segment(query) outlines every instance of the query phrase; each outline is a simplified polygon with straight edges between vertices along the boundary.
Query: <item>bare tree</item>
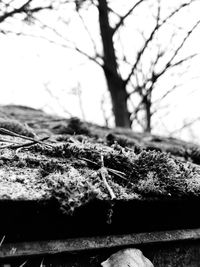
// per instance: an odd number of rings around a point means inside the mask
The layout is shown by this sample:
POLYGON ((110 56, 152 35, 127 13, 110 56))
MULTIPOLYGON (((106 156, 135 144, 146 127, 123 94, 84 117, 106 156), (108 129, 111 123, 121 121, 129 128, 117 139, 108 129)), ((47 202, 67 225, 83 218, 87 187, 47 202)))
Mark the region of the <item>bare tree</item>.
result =
MULTIPOLYGON (((133 4, 126 14, 120 17, 119 22, 113 27, 110 26, 109 21, 109 9, 107 0, 99 0, 98 3, 100 29, 103 46, 103 68, 112 100, 116 124, 118 126, 129 127, 131 124, 131 120, 136 119, 138 113, 142 108, 145 113, 145 123, 143 127, 144 131, 151 132, 151 119, 153 115, 152 108, 152 93, 156 86, 158 80, 171 70, 176 68, 194 58, 197 54, 195 53, 179 58, 178 57, 183 47, 190 36, 200 23, 200 20, 196 21, 180 40, 173 49, 167 59, 165 50, 158 50, 154 58, 151 54, 151 63, 148 70, 146 72, 142 65, 144 62, 143 58, 148 50, 149 52, 149 45, 155 41, 157 33, 176 15, 195 1, 191 1, 180 5, 173 10, 165 17, 161 19, 161 4, 158 0, 157 7, 157 13, 155 17, 155 24, 151 30, 147 38, 144 38, 144 42, 140 49, 136 53, 135 61, 131 62, 131 68, 127 76, 124 80, 119 73, 118 59, 117 58, 113 38, 114 35, 124 23, 125 19, 132 14, 137 7, 146 1, 141 0, 133 4), (131 118, 127 106, 127 101, 133 93, 139 94, 141 100, 138 106, 133 110, 132 119, 131 118), (127 88, 130 82, 132 85, 133 91, 130 93, 127 92, 127 88), (156 68, 163 58, 166 60, 160 69, 156 68)), ((162 97, 162 99, 168 95, 173 90, 177 87, 176 83, 172 88, 168 89, 162 97)), ((153 49, 160 48, 154 45, 153 49)), ((176 36, 172 34, 172 39, 176 36)))
POLYGON ((158 109, 154 107, 164 99, 180 85, 175 80, 173 85, 167 86, 162 96, 155 101, 153 96, 155 91, 159 89, 160 81, 172 74, 183 75, 188 62, 196 57, 198 53, 185 53, 184 48, 191 35, 200 24, 200 20, 197 19, 188 24, 188 27, 183 27, 174 21, 189 8, 194 8, 198 0, 179 1, 173 4, 168 11, 165 6, 166 1, 162 0, 153 1, 149 0, 145 0, 129 1, 129 5, 125 12, 116 11, 114 1, 102 0, 73 0, 65 1, 59 0, 56 7, 59 24, 70 27, 70 19, 65 16, 62 11, 64 7, 71 8, 75 10, 74 16, 78 16, 85 31, 89 38, 92 47, 91 51, 87 51, 81 48, 80 44, 72 41, 57 27, 44 22, 36 16, 32 15, 42 29, 48 29, 54 34, 56 38, 42 37, 48 39, 54 43, 58 43, 64 47, 72 49, 92 61, 103 70, 111 98, 114 117, 116 126, 130 128, 133 122, 137 122, 145 132, 150 132, 152 128, 152 118, 158 109), (130 18, 134 18, 138 12, 145 22, 145 14, 151 14, 151 21, 148 26, 144 23, 139 25, 137 30, 133 26, 133 36, 135 33, 135 47, 132 54, 122 47, 128 42, 127 38, 121 38, 122 33, 128 29, 127 22, 130 18), (91 9, 98 14, 99 38, 96 38, 91 32, 87 20, 87 13, 91 9), (166 26, 170 28, 170 33, 168 43, 162 41, 162 36, 166 30, 166 26), (139 36, 138 31, 140 35, 140 46, 137 46, 139 36))

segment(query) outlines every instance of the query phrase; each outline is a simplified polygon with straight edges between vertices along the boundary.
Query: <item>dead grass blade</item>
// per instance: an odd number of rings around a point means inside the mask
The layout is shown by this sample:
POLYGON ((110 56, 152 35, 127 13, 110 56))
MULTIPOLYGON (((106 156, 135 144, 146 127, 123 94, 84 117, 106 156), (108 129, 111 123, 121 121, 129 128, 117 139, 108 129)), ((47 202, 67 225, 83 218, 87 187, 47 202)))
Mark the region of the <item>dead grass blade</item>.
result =
POLYGON ((18 267, 23 267, 27 262, 27 260, 23 263, 18 267))
POLYGON ((1 247, 5 239, 5 235, 4 235, 1 240, 0 243, 0 247, 1 247))
POLYGON ((4 128, 0 128, 0 133, 1 133, 12 136, 27 140, 31 141, 35 143, 37 143, 51 147, 54 147, 50 144, 48 144, 38 139, 38 140, 33 138, 22 135, 11 131, 4 128))

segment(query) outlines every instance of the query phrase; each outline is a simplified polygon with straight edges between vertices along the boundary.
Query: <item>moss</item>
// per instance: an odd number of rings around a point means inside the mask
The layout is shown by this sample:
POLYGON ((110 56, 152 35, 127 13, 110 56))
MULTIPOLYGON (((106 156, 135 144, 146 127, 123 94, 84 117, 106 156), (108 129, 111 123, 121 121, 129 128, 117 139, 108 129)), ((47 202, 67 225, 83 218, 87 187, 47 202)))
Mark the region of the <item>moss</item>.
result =
MULTIPOLYGON (((101 166, 101 155, 103 155, 104 163, 105 167, 112 170, 111 182, 113 186, 116 184, 118 188, 121 188, 121 195, 124 195, 124 192, 128 192, 127 195, 138 194, 144 197, 150 197, 161 196, 166 197, 190 195, 194 194, 195 195, 200 194, 200 188, 195 190, 194 184, 200 176, 199 171, 194 168, 191 164, 182 162, 175 158, 164 152, 143 150, 138 154, 128 150, 116 144, 110 147, 105 146, 101 144, 92 144, 88 142, 84 143, 75 140, 71 140, 70 142, 55 146, 52 148, 43 147, 39 145, 33 147, 42 154, 53 157, 67 159, 70 165, 80 171, 83 169, 88 168, 91 170, 98 170, 101 166), (115 173, 115 171, 122 173, 123 179, 115 173)), ((65 167, 49 160, 50 164, 46 164, 40 169, 43 176, 47 175, 56 171, 65 172, 65 167)), ((87 172, 83 175, 88 177, 87 172)))
POLYGON ((61 175, 60 173, 52 174, 47 177, 47 182, 52 198, 55 198, 60 204, 61 210, 68 214, 72 214, 75 209, 86 204, 92 200, 92 199, 97 198, 101 199, 107 196, 101 191, 98 185, 102 182, 98 179, 93 179, 92 175, 86 178, 78 172, 75 168, 71 167, 69 170, 61 175))
POLYGON ((42 177, 44 177, 50 174, 51 173, 57 172, 64 173, 68 167, 69 166, 63 166, 65 165, 61 163, 56 161, 57 160, 48 160, 50 161, 41 162, 39 168, 40 173, 42 177))
POLYGON ((116 143, 123 147, 129 147, 133 149, 135 153, 140 153, 142 151, 143 147, 139 144, 137 140, 133 138, 130 138, 124 135, 121 135, 119 136, 115 134, 110 133, 106 136, 107 144, 111 146, 112 145, 116 143))
MULTIPOLYGON (((98 172, 88 170, 84 170, 82 173, 76 169, 71 166, 67 171, 62 174, 58 173, 50 174, 46 179, 51 196, 59 202, 62 210, 63 211, 68 214, 72 214, 79 207, 85 205, 89 202, 95 199, 110 201, 110 196, 98 172)), ((131 190, 125 187, 121 186, 117 183, 110 179, 108 181, 119 201, 120 200, 139 199, 140 197, 137 193, 131 192, 131 190)))
MULTIPOLYGON (((152 137, 151 135, 137 134, 129 131, 117 129, 113 131, 96 126, 83 123, 76 119, 57 121, 54 129, 55 122, 47 122, 45 117, 45 123, 36 124, 34 128, 40 136, 42 127, 51 134, 51 138, 46 142, 50 142, 51 146, 39 144, 17 150, 5 149, 0 149, 0 186, 5 189, 7 184, 8 189, 8 193, 5 197, 15 199, 14 194, 16 194, 16 198, 20 198, 20 190, 22 191, 21 198, 26 197, 34 198, 34 189, 35 191, 36 199, 44 197, 51 197, 56 199, 60 204, 61 209, 65 212, 71 213, 79 207, 86 204, 94 199, 101 199, 105 201, 110 201, 110 196, 100 174, 99 170, 103 163, 109 174, 106 178, 108 183, 119 201, 122 200, 139 199, 143 201, 151 199, 160 199, 164 198, 177 199, 181 199, 187 197, 200 197, 200 167, 191 163, 200 164, 200 148, 196 146, 177 140, 168 138, 152 137)), ((13 121, 3 125, 11 130, 21 134, 24 129, 20 123, 13 121)), ((21 117, 25 118, 26 114, 20 114, 21 117)), ((2 123, 6 123, 5 119, 1 119, 2 123)))
POLYGON ((193 163, 194 162, 196 164, 200 165, 200 148, 198 147, 192 147, 188 152, 188 157, 190 157, 193 163))
POLYGON ((26 125, 24 125, 18 121, 17 120, 9 119, 0 118, 0 128, 4 128, 18 134, 23 135, 29 137, 35 137, 34 131, 28 126, 26 125))
POLYGON ((163 152, 151 151, 142 151, 136 158, 134 161, 134 164, 131 175, 131 179, 136 182, 141 179, 145 179, 147 178, 147 174, 150 172, 157 173, 155 174, 159 177, 158 178, 171 176, 170 175, 175 166, 175 163, 171 157, 167 154, 163 152))
POLYGON ((101 143, 92 143, 88 141, 79 142, 75 137, 63 143, 56 144, 51 147, 43 146, 39 144, 32 146, 25 154, 21 152, 16 155, 10 154, 9 159, 9 166, 38 169, 37 175, 43 184, 48 190, 50 196, 58 201, 62 210, 67 213, 72 213, 77 208, 86 204, 96 198, 110 201, 110 196, 104 184, 98 171, 102 165, 101 156, 103 156, 104 164, 110 174, 107 178, 108 182, 112 189, 118 200, 143 199, 156 197, 161 198, 166 198, 192 196, 200 196, 200 171, 191 164, 183 162, 174 157, 164 152, 142 150, 139 154, 133 151, 125 148, 116 143, 109 147, 101 143))
POLYGON ((80 120, 80 119, 76 117, 72 117, 68 122, 68 124, 61 124, 54 127, 54 132, 56 132, 58 134, 68 134, 73 135, 77 134, 90 135, 90 131, 88 127, 81 121, 80 120))
POLYGON ((196 145, 172 138, 166 138, 158 136, 154 136, 141 134, 140 138, 134 133, 130 134, 128 131, 128 135, 124 134, 124 130, 123 132, 119 134, 119 132, 115 134, 111 132, 107 135, 106 140, 108 145, 110 146, 116 143, 122 146, 122 147, 126 147, 130 148, 137 154, 139 154, 142 150, 149 151, 167 152, 174 156, 186 161, 190 161, 194 163, 199 165, 200 163, 200 147, 196 145))
POLYGON ((135 181, 135 190, 142 195, 161 196, 170 197, 174 196, 177 197, 195 195, 200 194, 200 169, 195 167, 191 164, 182 162, 174 158, 170 157, 170 155, 163 152, 149 152, 143 151, 138 157, 135 161, 135 166, 134 166, 131 178, 135 181), (196 184, 196 186, 193 185, 196 184))
MULTIPOLYGON (((71 212, 78 207, 87 203, 94 198, 107 199, 109 201, 110 197, 97 171, 101 166, 101 155, 103 155, 105 167, 114 171, 107 179, 113 191, 116 195, 118 199, 131 199, 151 197, 162 197, 166 198, 192 196, 200 195, 200 170, 189 163, 182 162, 164 152, 150 151, 143 151, 139 154, 125 150, 118 145, 110 148, 100 145, 94 145, 89 143, 83 144, 79 142, 65 143, 60 147, 56 147, 56 156, 68 157, 70 165, 67 169, 64 166, 52 161, 50 164, 44 164, 41 174, 48 177, 48 186, 50 180, 52 189, 51 193, 61 204, 62 209, 67 212, 71 212), (124 176, 124 180, 114 172, 119 170, 124 176), (56 180, 56 186, 54 183, 56 180)), ((44 153, 50 153, 48 148, 44 153)))

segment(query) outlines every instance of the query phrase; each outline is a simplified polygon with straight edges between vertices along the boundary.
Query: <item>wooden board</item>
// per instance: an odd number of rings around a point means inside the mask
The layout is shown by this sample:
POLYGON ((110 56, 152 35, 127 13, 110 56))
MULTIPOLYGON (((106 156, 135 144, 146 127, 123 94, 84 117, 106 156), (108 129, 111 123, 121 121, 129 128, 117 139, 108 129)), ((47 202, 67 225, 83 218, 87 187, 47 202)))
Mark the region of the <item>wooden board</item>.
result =
POLYGON ((62 253, 68 253, 85 251, 89 251, 97 249, 105 249, 119 247, 137 246, 146 244, 146 245, 159 243, 180 242, 195 240, 200 240, 200 228, 196 229, 191 229, 179 230, 165 231, 145 233, 140 233, 124 235, 117 235, 100 237, 72 238, 64 240, 44 241, 31 242, 13 243, 6 244, 6 237, 0 248, 0 259, 10 258, 15 257, 30 256, 51 255, 62 253))

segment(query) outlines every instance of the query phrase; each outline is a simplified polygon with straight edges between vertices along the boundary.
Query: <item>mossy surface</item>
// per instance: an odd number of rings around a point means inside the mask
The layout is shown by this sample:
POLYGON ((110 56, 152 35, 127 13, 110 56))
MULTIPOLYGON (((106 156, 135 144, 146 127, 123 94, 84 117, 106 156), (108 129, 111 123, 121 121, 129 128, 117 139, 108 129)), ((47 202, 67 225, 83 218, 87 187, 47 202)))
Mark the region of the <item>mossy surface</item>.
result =
MULTIPOLYGON (((56 199, 64 212, 72 213, 79 207, 95 199, 111 202, 112 196, 108 189, 109 186, 118 201, 140 200, 144 201, 148 200, 196 198, 200 197, 200 150, 198 146, 174 139, 146 135, 120 129, 111 130, 82 122, 75 118, 68 120, 47 115, 40 111, 24 107, 12 106, 13 110, 9 106, 0 108, 2 127, 25 136, 36 136, 37 140, 48 135, 49 139, 43 143, 34 144, 16 149, 12 147, 3 148, 6 142, 0 142, 0 200, 41 200, 56 199), (102 169, 104 173, 108 186, 107 186, 102 176, 102 169), (24 129, 33 134, 29 135, 24 129), (28 127, 22 128, 25 123, 28 127)), ((2 136, 10 142, 14 141, 20 143, 24 142, 21 138, 9 136, 2 136)))

